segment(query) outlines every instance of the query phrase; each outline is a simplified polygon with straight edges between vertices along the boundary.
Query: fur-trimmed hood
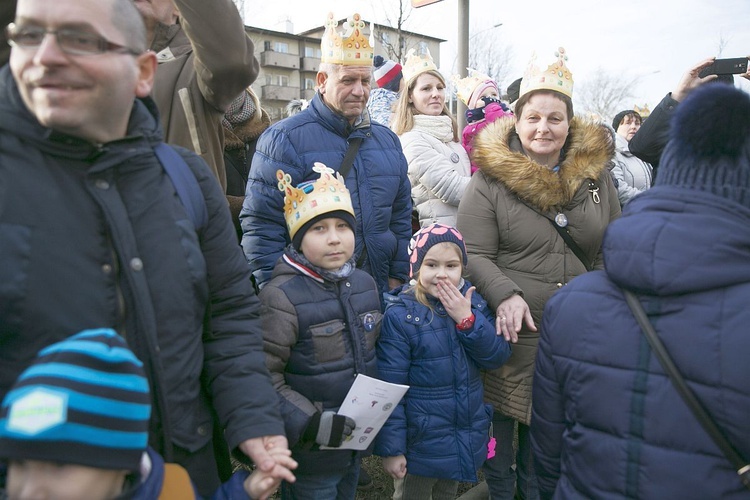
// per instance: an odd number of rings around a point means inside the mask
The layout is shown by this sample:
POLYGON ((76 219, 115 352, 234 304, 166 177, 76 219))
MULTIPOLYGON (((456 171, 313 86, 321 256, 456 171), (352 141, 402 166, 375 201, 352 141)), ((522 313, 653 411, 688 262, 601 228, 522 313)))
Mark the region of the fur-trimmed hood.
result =
POLYGON ((599 179, 607 167, 613 152, 612 142, 605 128, 596 123, 576 118, 571 119, 566 153, 559 172, 554 172, 546 166, 539 164, 521 152, 520 140, 515 132, 515 118, 507 117, 495 121, 487 125, 476 137, 473 145, 472 160, 486 176, 504 184, 507 188, 526 202, 545 212, 554 207, 565 207, 570 203, 582 184, 590 179, 599 179))

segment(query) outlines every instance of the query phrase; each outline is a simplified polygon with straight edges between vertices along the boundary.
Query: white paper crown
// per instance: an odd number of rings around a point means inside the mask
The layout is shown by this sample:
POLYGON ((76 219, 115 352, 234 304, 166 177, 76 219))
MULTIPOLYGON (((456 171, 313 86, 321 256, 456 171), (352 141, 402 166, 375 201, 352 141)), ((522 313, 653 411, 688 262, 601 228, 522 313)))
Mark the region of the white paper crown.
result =
POLYGON ((285 193, 284 204, 285 219, 291 239, 301 227, 310 220, 319 215, 339 210, 347 212, 355 216, 349 191, 345 186, 344 180, 339 173, 319 162, 314 162, 313 171, 320 173, 320 178, 314 181, 309 181, 299 184, 296 188, 292 186, 290 175, 282 170, 277 170, 278 189, 285 193))
POLYGON ((525 72, 520 87, 519 98, 528 93, 535 90, 551 90, 559 92, 571 98, 573 90, 573 78, 571 73, 566 64, 568 57, 564 48, 560 47, 555 53, 556 61, 549 65, 544 72, 536 65, 536 54, 533 55, 525 72))
POLYGON ((422 73, 429 71, 439 71, 430 54, 429 49, 425 47, 418 55, 413 48, 408 51, 402 70, 403 77, 408 84, 422 73))
POLYGON ((349 17, 344 27, 344 32, 340 35, 336 30, 338 23, 334 18, 333 13, 329 13, 325 25, 325 31, 321 43, 321 62, 351 66, 371 66, 374 51, 368 39, 364 34, 365 23, 357 12, 349 17))

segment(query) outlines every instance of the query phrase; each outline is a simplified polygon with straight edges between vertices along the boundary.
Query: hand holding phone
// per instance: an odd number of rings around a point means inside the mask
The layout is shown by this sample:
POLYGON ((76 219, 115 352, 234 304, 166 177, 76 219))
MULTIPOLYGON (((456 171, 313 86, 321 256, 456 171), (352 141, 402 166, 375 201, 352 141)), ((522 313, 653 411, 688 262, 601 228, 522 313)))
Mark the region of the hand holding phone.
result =
POLYGON ((699 77, 703 78, 709 75, 729 75, 746 73, 748 66, 748 58, 739 58, 717 59, 710 65, 699 72, 699 77))

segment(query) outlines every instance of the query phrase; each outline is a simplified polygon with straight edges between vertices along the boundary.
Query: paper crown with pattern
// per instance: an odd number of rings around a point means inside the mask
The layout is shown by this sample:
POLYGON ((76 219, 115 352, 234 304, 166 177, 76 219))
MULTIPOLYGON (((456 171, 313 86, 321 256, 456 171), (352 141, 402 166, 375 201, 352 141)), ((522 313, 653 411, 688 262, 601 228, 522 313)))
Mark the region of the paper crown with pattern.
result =
POLYGON ((306 223, 315 217, 327 213, 337 211, 344 211, 355 216, 349 192, 345 185, 344 180, 339 173, 319 162, 315 162, 312 170, 320 174, 320 178, 314 181, 307 181, 299 184, 296 188, 292 186, 291 176, 282 170, 277 170, 278 189, 285 193, 284 204, 284 214, 289 234, 292 239, 299 229, 306 223))
POLYGON ((497 85, 491 77, 471 68, 467 68, 468 77, 463 78, 459 75, 452 75, 451 80, 456 89, 457 96, 464 104, 469 105, 472 96, 477 88, 481 85, 487 82, 492 82, 492 84, 497 90, 497 85))
POLYGON ((546 70, 542 71, 536 64, 536 53, 532 57, 521 81, 519 97, 536 90, 551 90, 559 92, 571 98, 573 91, 573 78, 571 73, 566 64, 568 57, 564 48, 560 47, 555 53, 557 60, 548 66, 546 70))
POLYGON ((325 31, 321 43, 321 62, 349 66, 371 66, 374 52, 373 48, 368 39, 364 34, 365 23, 358 13, 352 14, 344 25, 344 30, 342 34, 337 33, 338 22, 334 18, 333 13, 329 12, 325 25, 325 31))
POLYGON ((403 76, 407 83, 407 85, 422 73, 429 71, 439 71, 431 56, 428 48, 424 47, 418 54, 413 48, 409 50, 406 56, 402 71, 403 76))

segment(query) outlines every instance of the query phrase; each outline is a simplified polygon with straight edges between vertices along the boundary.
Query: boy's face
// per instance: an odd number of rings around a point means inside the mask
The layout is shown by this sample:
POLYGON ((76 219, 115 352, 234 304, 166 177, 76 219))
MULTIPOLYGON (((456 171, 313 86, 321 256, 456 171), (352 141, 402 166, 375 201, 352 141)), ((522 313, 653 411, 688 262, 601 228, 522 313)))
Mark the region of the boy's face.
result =
POLYGON ((57 500, 107 500, 115 498, 122 493, 124 482, 127 472, 123 471, 100 469, 78 465, 62 464, 32 460, 10 461, 8 470, 7 485, 7 493, 10 500, 52 499, 57 500))
POLYGON ((338 270, 352 257, 354 250, 354 233, 351 227, 343 219, 332 217, 319 220, 309 228, 304 235, 300 247, 301 253, 314 265, 326 270, 338 270))

